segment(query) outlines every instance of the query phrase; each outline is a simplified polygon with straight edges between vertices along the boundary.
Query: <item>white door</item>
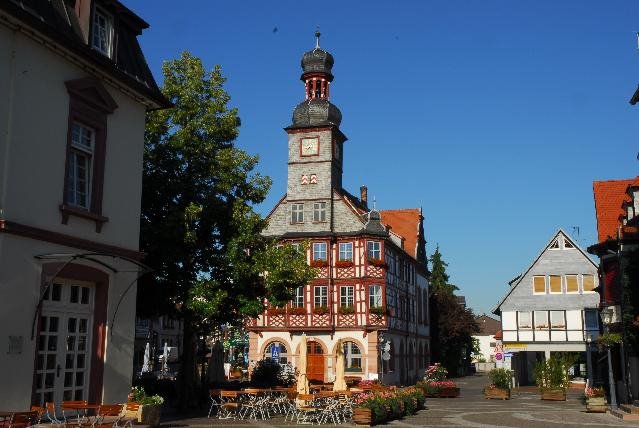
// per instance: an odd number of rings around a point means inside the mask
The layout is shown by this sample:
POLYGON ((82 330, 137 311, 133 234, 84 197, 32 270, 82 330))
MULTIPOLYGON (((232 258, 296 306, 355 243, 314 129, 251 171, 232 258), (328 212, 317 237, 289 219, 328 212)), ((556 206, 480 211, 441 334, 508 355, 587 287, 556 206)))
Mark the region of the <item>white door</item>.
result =
POLYGON ((80 281, 56 280, 46 293, 39 323, 39 333, 36 358, 35 397, 37 403, 54 402, 58 404, 64 400, 88 400, 88 394, 91 351, 93 302, 95 289, 94 284, 80 281))

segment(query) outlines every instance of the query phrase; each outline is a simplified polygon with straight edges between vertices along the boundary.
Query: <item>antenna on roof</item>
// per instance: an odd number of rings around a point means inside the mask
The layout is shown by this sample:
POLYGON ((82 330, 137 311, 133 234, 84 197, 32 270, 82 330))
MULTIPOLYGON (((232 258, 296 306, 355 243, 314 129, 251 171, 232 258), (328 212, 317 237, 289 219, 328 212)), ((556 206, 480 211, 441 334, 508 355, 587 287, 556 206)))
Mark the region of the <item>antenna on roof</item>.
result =
POLYGON ((572 229, 573 233, 577 238, 577 239, 579 238, 580 230, 580 226, 572 226, 572 229))

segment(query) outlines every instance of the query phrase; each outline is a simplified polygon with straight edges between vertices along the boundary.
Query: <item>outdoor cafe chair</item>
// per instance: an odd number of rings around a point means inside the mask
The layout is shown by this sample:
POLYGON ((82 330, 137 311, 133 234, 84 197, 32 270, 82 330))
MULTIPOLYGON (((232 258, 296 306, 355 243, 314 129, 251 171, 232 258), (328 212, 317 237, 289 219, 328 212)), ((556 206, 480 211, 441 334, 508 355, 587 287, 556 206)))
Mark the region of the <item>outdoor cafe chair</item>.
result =
POLYGON ((30 411, 28 412, 15 412, 9 419, 8 428, 21 428, 33 426, 38 423, 38 411, 30 411))
POLYGON ((36 424, 40 424, 43 416, 45 412, 45 408, 40 406, 32 405, 30 409, 30 411, 35 412, 33 411, 37 412, 37 419, 36 424))
POLYGON ((247 397, 242 403, 242 407, 239 415, 240 419, 251 418, 257 420, 258 413, 263 420, 270 416, 269 408, 270 402, 270 398, 267 392, 263 390, 247 389, 242 392, 247 397))
POLYGON ((286 400, 284 403, 284 412, 285 416, 284 420, 286 423, 289 417, 291 422, 296 418, 297 412, 296 399, 298 395, 297 391, 288 390, 285 396, 286 400))
POLYGON ((315 397, 311 394, 298 394, 297 399, 303 403, 297 405, 297 423, 309 423, 313 424, 314 422, 318 421, 318 415, 321 409, 315 404, 315 397))
POLYGON ((53 424, 57 425, 61 425, 65 424, 64 417, 59 418, 56 412, 55 404, 52 402, 45 402, 46 417, 52 425, 53 424))
POLYGON ((209 396, 211 401, 211 405, 208 414, 207 418, 210 418, 214 408, 216 409, 215 414, 219 414, 221 404, 220 395, 221 390, 219 389, 210 389, 209 392, 209 396))
POLYGON ((219 406, 218 419, 229 419, 231 418, 236 419, 239 413, 241 406, 238 400, 238 391, 227 391, 221 390, 220 395, 221 405, 219 406))
POLYGON ((87 419, 88 413, 88 408, 84 407, 89 403, 85 400, 68 400, 66 401, 62 401, 60 406, 62 409, 62 416, 64 424, 81 425, 87 419), (68 416, 66 412, 75 412, 76 414, 75 418, 68 416))

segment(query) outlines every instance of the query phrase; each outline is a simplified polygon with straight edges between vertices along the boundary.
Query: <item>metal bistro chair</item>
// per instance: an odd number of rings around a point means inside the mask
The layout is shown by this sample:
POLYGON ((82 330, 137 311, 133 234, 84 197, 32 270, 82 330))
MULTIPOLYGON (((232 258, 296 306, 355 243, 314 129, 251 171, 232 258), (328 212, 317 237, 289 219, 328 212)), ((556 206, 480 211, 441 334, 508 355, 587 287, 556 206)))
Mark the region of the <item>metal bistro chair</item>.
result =
POLYGON ((299 394, 297 399, 303 402, 303 404, 297 406, 297 424, 312 424, 318 421, 318 416, 321 408, 316 405, 314 397, 312 394, 299 394))
POLYGON ((210 418, 214 408, 215 408, 215 415, 219 414, 221 405, 220 394, 221 390, 219 389, 210 389, 209 392, 209 396, 211 401, 211 405, 207 417, 210 418))
POLYGON ((62 415, 64 424, 81 425, 84 423, 85 419, 88 419, 88 409, 74 409, 74 406, 80 406, 87 405, 89 401, 83 400, 71 400, 67 401, 61 401, 62 415), (70 417, 69 418, 65 412, 65 408, 68 411, 74 411, 76 414, 76 418, 70 417))
POLYGON ((59 418, 56 412, 55 404, 52 402, 46 402, 45 404, 46 416, 50 423, 56 425, 65 425, 64 416, 60 418, 59 418))
POLYGON ((27 412, 15 412, 9 420, 8 428, 21 428, 33 426, 38 423, 38 411, 31 411, 27 412))
POLYGON ((227 391, 221 390, 220 395, 221 405, 219 406, 218 419, 235 419, 238 417, 239 413, 241 407, 238 401, 238 391, 227 391))

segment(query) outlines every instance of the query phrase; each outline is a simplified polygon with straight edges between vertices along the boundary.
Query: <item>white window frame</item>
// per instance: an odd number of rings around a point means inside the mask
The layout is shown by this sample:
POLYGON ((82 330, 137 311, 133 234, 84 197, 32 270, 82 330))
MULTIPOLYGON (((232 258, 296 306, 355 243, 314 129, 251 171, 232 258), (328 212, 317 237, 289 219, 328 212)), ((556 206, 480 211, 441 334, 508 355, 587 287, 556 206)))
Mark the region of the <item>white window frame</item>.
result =
POLYGON ((291 224, 300 224, 304 223, 304 204, 302 203, 293 203, 291 206, 291 224))
POLYGON ((549 321, 549 316, 548 311, 534 311, 533 316, 534 314, 534 329, 538 331, 549 331, 550 326, 549 321), (542 320, 539 319, 542 318, 542 320))
POLYGON ((344 357, 344 372, 362 372, 363 370, 362 364, 363 360, 363 356, 360 348, 357 344, 351 341, 347 341, 343 343, 344 357), (353 367, 353 362, 359 360, 359 367, 357 366, 353 367), (358 353, 353 353, 353 348, 357 349, 358 353))
POLYGON ((340 307, 354 307, 354 286, 350 285, 340 286, 340 307))
POLYGON ((583 293, 591 294, 597 292, 594 290, 586 290, 583 285, 583 280, 585 276, 593 277, 593 288, 597 288, 598 284, 598 276, 594 274, 583 274, 579 276, 581 276, 580 287, 583 293))
POLYGON ((564 293, 564 284, 563 275, 548 275, 548 281, 547 285, 548 293, 551 294, 555 294, 555 295, 564 293), (551 278, 554 277, 559 277, 560 281, 560 292, 552 291, 551 282, 551 278))
POLYGON ((550 328, 553 330, 561 331, 565 331, 566 329, 566 315, 564 311, 562 310, 551 310, 550 313, 549 317, 550 321, 550 328), (555 327, 553 321, 553 314, 560 314, 563 321, 563 327, 555 327))
POLYGON ((549 287, 549 280, 548 280, 546 275, 533 275, 532 280, 533 295, 543 295, 547 294, 549 287), (544 291, 542 292, 537 292, 535 289, 535 278, 538 278, 536 277, 540 277, 544 279, 544 291))
POLYGON ((89 210, 91 205, 91 193, 93 178, 93 165, 95 146, 95 140, 96 130, 78 121, 74 121, 71 126, 71 145, 69 161, 70 164, 67 173, 67 204, 89 210), (81 184, 78 175, 78 162, 79 158, 83 160, 85 171, 85 177, 84 184, 81 184), (84 194, 84 203, 79 201, 84 194), (84 140, 88 144, 83 144, 84 140), (88 138, 85 137, 88 133, 88 138))
POLYGON ((318 260, 322 260, 326 261, 327 259, 327 246, 326 242, 314 242, 313 245, 313 252, 312 257, 314 261, 318 260), (323 257, 320 256, 323 255, 323 257))
POLYGON ((326 222, 326 202, 314 202, 313 207, 313 222, 319 223, 320 222, 326 222))
POLYGON ((368 286, 369 294, 369 308, 378 307, 383 307, 382 289, 381 285, 373 284, 368 286))
POLYGON ((338 260, 341 261, 353 261, 353 243, 351 242, 341 242, 343 243, 339 243, 339 247, 338 260))
POLYGON ((314 307, 328 307, 328 286, 314 286, 314 307))
POLYGON ((518 311, 517 322, 518 331, 519 330, 531 330, 533 329, 533 325, 532 312, 528 311, 518 311), (527 313, 528 317, 528 325, 527 327, 525 323, 522 327, 522 315, 527 313))
POLYGON ((305 287, 301 286, 295 289, 293 298, 291 302, 291 307, 304 307, 304 301, 305 287))
POLYGON ((565 290, 566 294, 579 294, 581 289, 579 281, 579 275, 575 274, 567 274, 564 276, 565 290), (577 290, 575 291, 569 291, 568 288, 568 277, 574 277, 577 285, 577 290))
POLYGON ((380 241, 367 241, 367 253, 368 259, 377 259, 381 260, 381 245, 380 241), (374 255, 377 254, 376 256, 374 255))
POLYGON ((91 47, 98 52, 110 58, 114 57, 113 56, 114 26, 113 16, 101 8, 96 6, 94 9, 93 14, 91 38, 91 47), (104 27, 100 26, 98 20, 104 19, 104 27), (103 43, 106 46, 102 46, 103 43))

